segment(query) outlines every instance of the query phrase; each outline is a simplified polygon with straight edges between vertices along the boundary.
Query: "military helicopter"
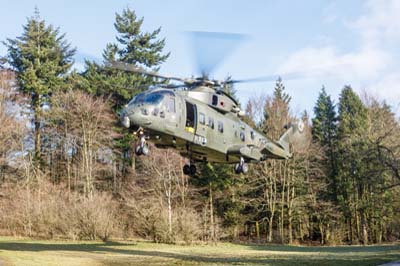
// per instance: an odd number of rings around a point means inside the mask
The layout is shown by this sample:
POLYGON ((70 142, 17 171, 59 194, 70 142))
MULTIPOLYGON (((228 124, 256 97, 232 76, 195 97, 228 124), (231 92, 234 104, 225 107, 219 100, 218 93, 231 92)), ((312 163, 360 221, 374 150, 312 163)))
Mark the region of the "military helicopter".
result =
POLYGON ((161 84, 137 95, 124 107, 120 114, 120 119, 123 126, 134 130, 139 139, 134 151, 138 155, 149 155, 148 139, 152 141, 156 147, 165 148, 174 148, 183 156, 189 159, 188 163, 184 165, 183 170, 184 174, 193 176, 196 172, 195 162, 210 162, 234 164, 234 170, 237 174, 242 173, 247 173, 249 168, 248 163, 263 161, 267 159, 289 159, 291 155, 290 147, 292 141, 297 135, 302 133, 304 127, 302 121, 287 126, 286 132, 276 141, 269 139, 264 135, 246 124, 241 118, 244 114, 237 101, 224 91, 224 87, 237 83, 257 81, 271 79, 273 76, 255 79, 239 80, 230 79, 225 81, 210 79, 205 75, 197 78, 182 78, 162 75, 156 72, 149 71, 137 66, 117 61, 110 63, 112 67, 120 70, 147 75, 165 80, 178 82, 181 84, 161 84))

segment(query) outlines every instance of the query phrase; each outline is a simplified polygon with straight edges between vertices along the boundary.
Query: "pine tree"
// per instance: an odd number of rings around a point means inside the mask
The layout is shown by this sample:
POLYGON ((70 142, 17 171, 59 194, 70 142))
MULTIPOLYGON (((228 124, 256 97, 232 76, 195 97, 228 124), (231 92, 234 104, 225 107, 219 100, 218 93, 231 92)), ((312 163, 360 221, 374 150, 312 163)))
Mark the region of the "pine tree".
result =
POLYGON ((55 29, 52 25, 46 25, 45 21, 40 18, 38 9, 36 9, 34 16, 30 17, 24 26, 22 35, 14 39, 8 39, 4 43, 8 50, 8 62, 14 68, 17 73, 17 79, 20 89, 31 96, 31 107, 34 114, 35 146, 35 157, 38 162, 41 158, 41 129, 42 113, 41 106, 48 95, 57 90, 64 84, 66 76, 73 63, 73 56, 75 51, 65 39, 65 34, 61 34, 58 28, 55 29))
POLYGON ((269 137, 273 139, 278 139, 284 131, 287 124, 291 122, 289 111, 289 105, 291 100, 291 96, 285 92, 285 87, 280 77, 276 82, 273 94, 273 99, 269 98, 265 103, 264 108, 264 117, 261 126, 264 133, 269 137))
POLYGON ((332 199, 336 201, 337 199, 337 183, 336 179, 337 171, 337 152, 336 148, 337 122, 335 107, 330 97, 326 92, 324 86, 320 93, 316 104, 314 108, 315 117, 312 120, 312 134, 313 140, 323 147, 325 152, 326 160, 324 160, 324 167, 328 177, 330 181, 330 186, 328 190, 329 196, 332 199))
POLYGON ((285 87, 281 78, 282 77, 279 77, 276 82, 273 95, 274 95, 274 98, 278 101, 280 101, 288 105, 290 105, 289 104, 291 100, 291 96, 285 92, 285 87))
POLYGON ((336 124, 337 120, 335 108, 334 104, 330 96, 326 92, 324 86, 320 93, 316 104, 314 108, 315 117, 312 120, 313 129, 312 130, 313 138, 318 141, 324 146, 332 147, 333 142, 336 135, 337 126, 336 124))
POLYGON ((358 95, 354 92, 350 86, 345 86, 341 93, 339 103, 338 149, 338 178, 339 188, 338 199, 348 226, 348 239, 353 243, 361 240, 365 243, 366 239, 365 226, 365 213, 362 205, 365 198, 366 186, 365 173, 367 161, 363 160, 362 155, 367 148, 366 140, 363 136, 367 128, 367 110, 358 95))
POLYGON ((367 111, 359 96, 356 94, 350 86, 345 86, 340 95, 339 104, 339 121, 338 134, 339 138, 343 139, 348 138, 354 135, 360 135, 366 126, 367 111))
POLYGON ((117 32, 116 39, 118 43, 108 43, 103 53, 104 65, 100 65, 96 63, 87 61, 86 64, 86 69, 83 75, 87 81, 84 88, 94 94, 111 96, 113 101, 114 107, 117 110, 135 95, 141 91, 146 89, 155 82, 154 78, 134 73, 128 73, 108 67, 109 63, 115 61, 119 61, 150 69, 154 71, 158 71, 160 65, 168 59, 169 53, 163 54, 163 50, 165 45, 165 39, 158 39, 161 29, 161 27, 151 32, 146 32, 142 31, 143 18, 138 18, 133 10, 127 8, 122 11, 122 14, 116 14, 116 19, 114 25, 117 32))

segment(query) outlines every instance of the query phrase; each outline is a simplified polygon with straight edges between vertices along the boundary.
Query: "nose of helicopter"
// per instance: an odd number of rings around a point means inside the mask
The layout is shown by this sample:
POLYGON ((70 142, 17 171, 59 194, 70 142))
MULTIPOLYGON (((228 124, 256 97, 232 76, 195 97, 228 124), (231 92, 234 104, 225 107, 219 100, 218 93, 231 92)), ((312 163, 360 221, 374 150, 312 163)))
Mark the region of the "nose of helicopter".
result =
POLYGON ((124 127, 129 128, 133 126, 148 126, 152 124, 152 121, 150 120, 148 108, 140 107, 126 107, 121 113, 120 120, 121 122, 124 127))

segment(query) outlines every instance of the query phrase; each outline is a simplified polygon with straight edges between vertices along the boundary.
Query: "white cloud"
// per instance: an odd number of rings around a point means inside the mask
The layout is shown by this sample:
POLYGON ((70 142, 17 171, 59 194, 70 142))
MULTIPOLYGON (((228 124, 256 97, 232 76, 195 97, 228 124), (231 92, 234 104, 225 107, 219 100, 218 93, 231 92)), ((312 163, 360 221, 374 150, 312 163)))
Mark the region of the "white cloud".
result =
POLYGON ((373 95, 375 95, 382 99, 385 99, 387 103, 388 103, 393 107, 393 111, 400 115, 400 72, 393 72, 387 74, 376 82, 377 83, 372 83, 365 86, 365 89, 373 95))
MULTIPOLYGON (((396 60, 396 52, 399 51, 397 47, 400 42, 400 1, 393 0, 389 1, 379 0, 370 0, 365 5, 365 12, 354 20, 346 23, 351 33, 360 36, 361 41, 358 47, 353 47, 353 50, 344 52, 340 51, 334 41, 327 45, 320 47, 304 47, 288 56, 288 60, 281 65, 278 69, 279 73, 298 72, 303 72, 305 77, 310 77, 314 76, 318 80, 331 82, 332 86, 350 84, 358 91, 365 89, 390 103, 395 106, 400 102, 400 64, 396 60)), ((334 13, 330 16, 334 17, 334 13)))
POLYGON ((366 3, 367 12, 354 21, 349 23, 349 26, 359 30, 362 35, 365 44, 377 46, 385 45, 387 42, 391 43, 400 41, 400 1, 396 0, 371 0, 366 3))
POLYGON ((354 80, 371 79, 378 77, 379 73, 385 69, 387 65, 391 60, 390 56, 381 50, 374 49, 362 48, 358 52, 343 53, 339 53, 334 46, 327 46, 319 48, 309 47, 301 49, 289 56, 288 60, 278 68, 278 73, 304 72, 305 77, 316 75, 319 77, 328 76, 337 78, 354 80))

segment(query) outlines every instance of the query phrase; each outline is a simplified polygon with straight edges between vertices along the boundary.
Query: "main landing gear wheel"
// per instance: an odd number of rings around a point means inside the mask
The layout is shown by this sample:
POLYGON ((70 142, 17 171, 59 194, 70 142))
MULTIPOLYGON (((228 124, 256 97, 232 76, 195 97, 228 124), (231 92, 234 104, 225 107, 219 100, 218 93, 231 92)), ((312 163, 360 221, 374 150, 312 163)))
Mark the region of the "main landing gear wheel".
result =
POLYGON ((193 164, 185 164, 183 167, 183 173, 186 175, 193 176, 195 175, 197 170, 195 165, 193 164))
POLYGON ((235 165, 234 169, 236 174, 240 174, 241 173, 246 174, 248 172, 249 168, 247 163, 245 163, 243 158, 241 158, 239 163, 235 165))

